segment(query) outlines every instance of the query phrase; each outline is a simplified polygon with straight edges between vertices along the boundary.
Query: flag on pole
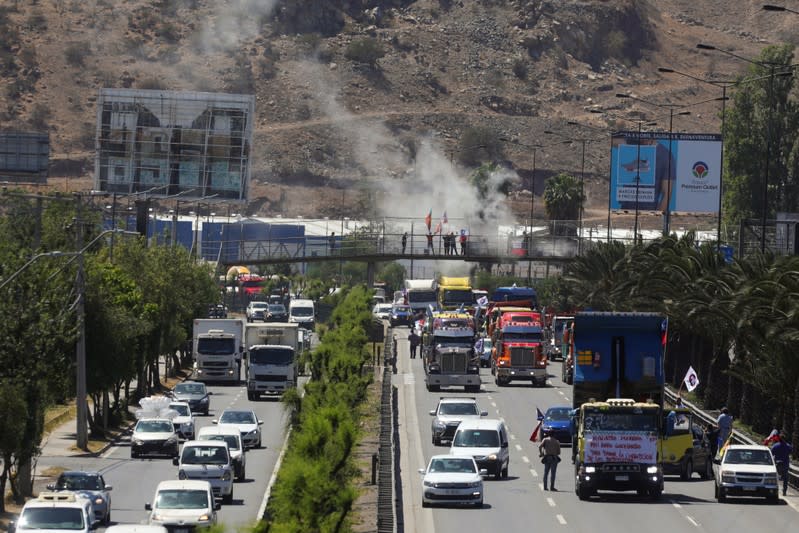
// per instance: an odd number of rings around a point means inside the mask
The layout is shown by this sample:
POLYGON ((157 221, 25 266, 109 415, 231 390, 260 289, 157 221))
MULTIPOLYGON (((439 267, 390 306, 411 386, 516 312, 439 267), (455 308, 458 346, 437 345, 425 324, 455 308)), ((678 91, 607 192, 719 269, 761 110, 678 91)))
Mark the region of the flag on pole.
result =
POLYGON ((426 216, 425 219, 425 223, 428 229, 429 230, 430 230, 432 221, 432 207, 429 212, 426 216))
POLYGON ((724 454, 729 445, 732 443, 733 435, 732 431, 726 441, 720 449, 718 453, 718 457, 723 457, 724 454))
POLYGON ((448 223, 448 219, 446 211, 443 213, 442 220, 443 224, 447 224, 448 223))
POLYGON ((765 446, 769 446, 779 440, 779 432, 777 429, 773 429, 766 439, 765 439, 763 443, 765 446))
POLYGON ((689 392, 693 391, 698 386, 699 382, 698 376, 695 370, 690 366, 683 380, 685 384, 686 388, 689 392))
POLYGON ((536 408, 537 414, 537 418, 538 422, 531 435, 529 440, 532 442, 537 442, 539 435, 545 416, 540 410, 539 408, 536 408))
MULTIPOLYGON (((668 317, 666 317, 663 321, 661 325, 661 338, 662 346, 666 346, 668 337, 668 317)), ((694 389, 690 389, 688 390, 692 390, 694 389)))
POLYGON ((434 234, 440 233, 442 229, 442 223, 439 221, 437 224, 437 225, 433 231, 434 234))

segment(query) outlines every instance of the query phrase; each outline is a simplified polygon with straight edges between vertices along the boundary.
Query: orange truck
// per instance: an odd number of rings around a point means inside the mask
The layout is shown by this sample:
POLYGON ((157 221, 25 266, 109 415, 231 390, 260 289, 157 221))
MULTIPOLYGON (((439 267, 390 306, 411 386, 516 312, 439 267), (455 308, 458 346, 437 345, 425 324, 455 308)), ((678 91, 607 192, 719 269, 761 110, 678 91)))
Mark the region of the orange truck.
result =
MULTIPOLYGON (((537 317, 537 321, 533 321, 530 316, 518 316, 522 321, 512 321, 510 312, 505 322, 501 319, 495 330, 492 352, 492 372, 497 386, 503 386, 513 381, 528 381, 537 386, 545 386, 547 377, 547 358, 543 348, 543 333, 540 320, 540 314, 534 313, 537 317)), ((528 311, 527 315, 534 314, 528 311)))

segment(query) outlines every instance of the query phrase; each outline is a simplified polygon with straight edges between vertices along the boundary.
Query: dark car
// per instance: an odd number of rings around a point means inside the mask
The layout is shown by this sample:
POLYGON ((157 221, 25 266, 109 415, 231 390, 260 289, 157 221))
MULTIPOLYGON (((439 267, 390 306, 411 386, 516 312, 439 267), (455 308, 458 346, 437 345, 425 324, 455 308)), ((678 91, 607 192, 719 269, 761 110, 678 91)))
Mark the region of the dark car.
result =
POLYGON ((568 406, 555 406, 547 409, 544 420, 542 424, 542 431, 551 433, 561 444, 566 444, 571 445, 572 441, 571 430, 571 417, 572 407, 568 406))
POLYGON ((391 327, 402 325, 411 326, 413 322, 413 311, 409 305, 401 304, 394 304, 389 315, 389 319, 391 327))
POLYGON ((286 309, 284 305, 280 304, 269 304, 267 310, 265 314, 265 322, 288 322, 288 314, 286 309))
POLYGON ((172 396, 175 400, 182 401, 189 403, 190 408, 192 412, 201 412, 207 416, 209 412, 210 402, 209 393, 204 383, 191 381, 185 381, 176 385, 172 391, 172 396))

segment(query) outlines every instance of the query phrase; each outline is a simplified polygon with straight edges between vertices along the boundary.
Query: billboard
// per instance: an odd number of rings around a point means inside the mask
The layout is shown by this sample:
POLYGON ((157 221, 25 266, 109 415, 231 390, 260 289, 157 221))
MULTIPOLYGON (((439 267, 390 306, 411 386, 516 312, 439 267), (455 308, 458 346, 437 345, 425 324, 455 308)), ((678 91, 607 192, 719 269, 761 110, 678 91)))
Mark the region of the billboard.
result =
POLYGON ((235 94, 124 89, 100 89, 97 111, 97 134, 95 160, 95 190, 128 194, 147 191, 154 196, 180 195, 186 198, 199 198, 214 196, 223 199, 246 201, 250 176, 254 111, 254 96, 235 94))
POLYGON ((49 135, 40 133, 6 132, 0 132, 0 180, 15 183, 47 183, 50 149, 49 135))
POLYGON ((721 176, 721 158, 722 140, 720 135, 658 132, 627 132, 613 133, 611 147, 610 210, 668 211, 673 212, 718 213, 721 176))

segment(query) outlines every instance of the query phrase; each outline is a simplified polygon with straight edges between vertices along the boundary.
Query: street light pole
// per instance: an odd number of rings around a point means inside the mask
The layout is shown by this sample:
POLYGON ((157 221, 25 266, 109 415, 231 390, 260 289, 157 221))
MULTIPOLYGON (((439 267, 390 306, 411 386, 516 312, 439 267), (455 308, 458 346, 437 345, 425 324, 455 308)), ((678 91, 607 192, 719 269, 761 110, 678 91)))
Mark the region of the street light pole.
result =
POLYGON ((638 232, 639 210, 639 196, 640 174, 640 149, 641 143, 642 123, 639 119, 638 126, 637 151, 635 185, 635 209, 634 226, 633 243, 635 246, 638 242, 638 232))

